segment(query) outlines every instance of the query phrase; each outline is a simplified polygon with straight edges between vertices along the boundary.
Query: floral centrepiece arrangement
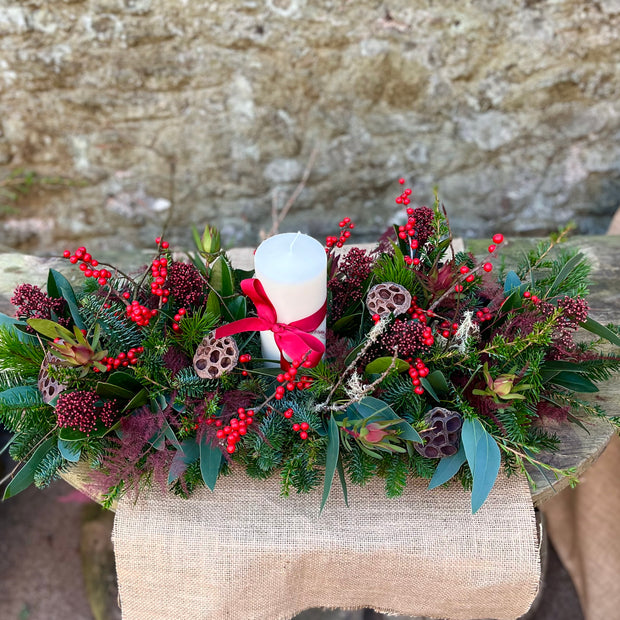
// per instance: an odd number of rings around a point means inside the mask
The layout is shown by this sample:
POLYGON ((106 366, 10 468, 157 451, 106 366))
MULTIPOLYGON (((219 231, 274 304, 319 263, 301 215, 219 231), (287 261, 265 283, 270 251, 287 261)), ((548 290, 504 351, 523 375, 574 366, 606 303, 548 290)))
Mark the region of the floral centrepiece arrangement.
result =
POLYGON ((355 228, 349 217, 340 222, 338 235, 326 239, 326 304, 301 320, 283 322, 255 273, 236 269, 220 246, 219 232, 207 226, 202 236, 194 229, 197 251, 183 260, 172 254, 168 242, 159 238, 152 264, 134 275, 100 263, 82 247, 63 256, 84 274, 83 285, 76 290, 60 272, 50 269, 46 291, 28 283, 18 286, 11 300, 16 308, 15 317, 0 315, 0 421, 14 434, 9 447, 11 457, 24 463, 9 474, 5 499, 33 484, 43 486, 80 461, 88 464, 93 484, 107 507, 124 494, 154 483, 184 497, 203 484, 213 490, 219 477, 243 468, 253 478, 280 477, 282 495, 323 487, 323 506, 334 482, 362 485, 375 476, 383 477, 388 498, 400 495, 410 477, 430 479, 430 489, 456 478, 471 491, 473 512, 485 501, 502 466, 508 474, 524 471, 528 462, 556 476, 573 473, 554 469, 537 458, 541 451, 562 449, 544 420, 568 424, 605 413, 579 394, 597 391, 596 384, 620 369, 620 357, 605 350, 603 340, 620 346, 617 326, 603 326, 588 316, 587 295, 589 268, 582 254, 557 247, 567 236, 567 229, 538 244, 509 270, 498 257, 504 240, 501 234, 494 235, 484 262, 465 252, 455 252, 448 217, 437 197, 432 208, 411 206, 411 189, 405 189, 395 200, 405 208, 404 223, 386 232, 373 249, 343 248, 355 228), (595 335, 590 341, 573 339, 579 327, 595 335))

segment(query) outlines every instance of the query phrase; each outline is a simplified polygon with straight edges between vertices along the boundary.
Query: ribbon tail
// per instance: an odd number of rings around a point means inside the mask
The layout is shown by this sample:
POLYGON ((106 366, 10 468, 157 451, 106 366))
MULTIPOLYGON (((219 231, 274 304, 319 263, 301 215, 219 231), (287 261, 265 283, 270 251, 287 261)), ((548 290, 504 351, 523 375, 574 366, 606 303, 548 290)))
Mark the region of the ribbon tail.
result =
POLYGON ((282 353, 287 355, 293 360, 300 360, 306 357, 305 361, 312 367, 317 365, 325 351, 325 347, 321 341, 313 335, 302 332, 297 332, 288 331, 275 334, 275 340, 276 344, 282 353))

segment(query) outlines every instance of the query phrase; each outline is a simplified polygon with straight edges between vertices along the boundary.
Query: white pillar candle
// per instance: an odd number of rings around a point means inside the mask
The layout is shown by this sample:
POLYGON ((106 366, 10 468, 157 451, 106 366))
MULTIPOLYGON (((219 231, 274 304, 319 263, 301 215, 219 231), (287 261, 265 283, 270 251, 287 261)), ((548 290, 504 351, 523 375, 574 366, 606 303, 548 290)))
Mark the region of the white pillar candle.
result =
MULTIPOLYGON (((315 313, 324 305, 327 295, 327 259, 325 250, 321 243, 309 236, 299 232, 278 234, 265 240, 257 249, 254 256, 255 276, 261 283, 277 314, 277 323, 288 323, 305 318, 315 313)), ((280 353, 271 331, 261 331, 262 354, 265 359, 280 360, 280 353)), ((312 334, 325 344, 325 335, 326 319, 312 334)))

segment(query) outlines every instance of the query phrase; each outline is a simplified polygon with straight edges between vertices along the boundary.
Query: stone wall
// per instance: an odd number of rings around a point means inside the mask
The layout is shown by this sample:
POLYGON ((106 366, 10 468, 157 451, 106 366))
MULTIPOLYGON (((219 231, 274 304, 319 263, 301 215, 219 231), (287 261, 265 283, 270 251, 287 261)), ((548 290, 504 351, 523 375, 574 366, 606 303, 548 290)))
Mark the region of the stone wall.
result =
POLYGON ((510 234, 539 234, 575 217, 582 232, 603 232, 620 200, 620 0, 471 0, 262 0, 0 0, 0 182, 8 188, 7 174, 21 168, 49 177, 60 175, 71 181, 66 189, 44 181, 0 217, 2 246, 46 254, 84 243, 91 249, 145 247, 168 221, 170 239, 189 248, 189 224, 217 223, 231 244, 253 244, 271 227, 272 209, 285 204, 315 154, 307 184, 280 229, 301 229, 319 237, 333 232, 342 215, 352 216, 362 236, 373 235, 396 216, 397 177, 406 176, 419 203, 428 202, 437 183, 457 234, 474 237, 501 230, 510 234))

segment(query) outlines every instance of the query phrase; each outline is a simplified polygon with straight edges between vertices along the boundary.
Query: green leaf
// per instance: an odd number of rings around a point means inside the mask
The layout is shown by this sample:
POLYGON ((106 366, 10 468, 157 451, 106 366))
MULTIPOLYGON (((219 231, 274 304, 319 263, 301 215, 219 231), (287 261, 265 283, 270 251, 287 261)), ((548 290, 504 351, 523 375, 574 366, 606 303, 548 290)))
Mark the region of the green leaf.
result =
POLYGON ((149 394, 147 388, 142 388, 138 393, 133 396, 123 409, 123 412, 129 412, 140 407, 145 404, 149 401, 149 394))
POLYGON ((80 329, 86 329, 79 312, 79 308, 73 288, 67 279, 59 272, 50 268, 47 283, 47 291, 49 296, 55 298, 63 298, 67 303, 73 320, 76 326, 80 329))
POLYGON ((232 270, 228 262, 223 256, 220 256, 212 263, 211 267, 209 280, 210 284, 223 298, 231 295, 234 293, 234 279, 232 270))
POLYGON ((27 320, 28 325, 41 334, 51 339, 60 338, 69 342, 74 342, 74 335, 72 332, 51 320, 45 319, 37 319, 33 318, 27 320))
MULTIPOLYGON (((360 322, 362 314, 358 312, 353 314, 343 316, 332 325, 332 329, 335 333, 339 333, 345 330, 352 325, 359 325, 359 320, 360 322)), ((354 359, 358 351, 365 345, 362 343, 350 352, 345 359, 345 365, 347 365, 354 359)))
POLYGON ((109 375, 107 383, 125 388, 133 393, 135 393, 144 387, 142 385, 132 374, 122 371, 116 371, 109 375))
POLYGON ((98 382, 96 385, 95 390, 98 395, 107 398, 120 398, 126 400, 132 400, 135 394, 131 391, 108 382, 98 382))
POLYGON ((548 379, 549 382, 555 385, 569 389, 575 392, 594 393, 599 391, 598 387, 589 379, 573 372, 562 371, 557 373, 556 375, 548 379))
POLYGON ((379 357, 366 365, 365 370, 366 374, 376 374, 380 375, 386 371, 387 371, 390 365, 398 372, 403 372, 409 369, 410 364, 402 359, 396 358, 392 364, 393 357, 379 357))
POLYGON ((221 316, 221 305, 218 297, 216 291, 209 291, 207 298, 206 310, 207 314, 218 317, 221 316))
POLYGON ((585 322, 580 323, 580 326, 588 331, 605 339, 617 346, 620 346, 620 338, 612 331, 606 327, 589 317, 585 322))
POLYGON ((69 442, 59 438, 57 446, 59 451, 64 459, 70 462, 74 463, 79 461, 81 454, 81 447, 77 446, 74 442, 69 442))
POLYGON ((506 275, 504 286, 504 292, 509 294, 512 290, 521 286, 521 281, 516 272, 510 270, 506 275))
POLYGON ((566 279, 578 264, 582 262, 584 258, 584 254, 579 253, 571 258, 563 267, 556 277, 553 283, 550 287, 547 292, 547 296, 551 296, 554 295, 557 289, 566 279))
POLYGON ((420 382, 422 386, 429 394, 435 401, 440 402, 440 399, 437 394, 436 394, 434 389, 427 377, 418 377, 420 378, 420 382))
POLYGON ((488 496, 496 480, 501 462, 501 453, 495 440, 486 430, 477 418, 467 418, 463 424, 461 439, 464 446, 465 453, 473 478, 473 485, 471 499, 472 513, 476 513, 488 496))
POLYGON ((56 437, 50 437, 38 447, 30 458, 21 468, 6 487, 3 496, 3 501, 16 495, 27 488, 34 480, 34 475, 37 468, 50 450, 54 448, 57 442, 56 437))
POLYGON ((433 475, 430 481, 428 488, 430 490, 442 485, 451 479, 460 469, 466 459, 465 451, 463 442, 461 441, 458 452, 454 455, 441 458, 433 475))
POLYGON ((246 317, 247 313, 247 302, 246 298, 242 296, 238 296, 229 301, 226 302, 226 306, 232 316, 233 320, 239 320, 246 317))
POLYGON ((205 484, 212 492, 215 487, 219 473, 223 455, 220 449, 211 445, 206 442, 206 438, 204 438, 199 447, 200 453, 200 468, 202 477, 205 484))
POLYGON ((332 485, 334 474, 336 470, 339 458, 340 442, 340 436, 339 429, 333 414, 332 414, 328 423, 328 443, 326 456, 325 477, 322 499, 319 514, 321 514, 328 498, 332 485))
POLYGON ((435 370, 426 377, 427 382, 433 387, 436 392, 445 393, 449 393, 450 389, 449 385, 443 373, 439 370, 435 370))
POLYGON ((88 434, 78 430, 64 427, 60 429, 58 436, 65 441, 70 442, 96 438, 101 438, 117 428, 118 428, 120 421, 118 421, 110 427, 106 427, 99 422, 94 429, 88 434))

